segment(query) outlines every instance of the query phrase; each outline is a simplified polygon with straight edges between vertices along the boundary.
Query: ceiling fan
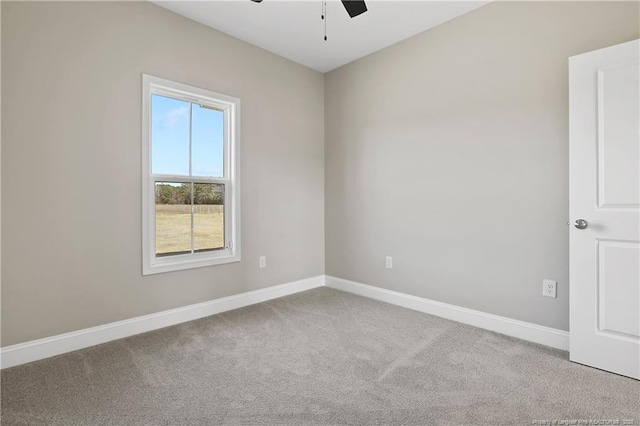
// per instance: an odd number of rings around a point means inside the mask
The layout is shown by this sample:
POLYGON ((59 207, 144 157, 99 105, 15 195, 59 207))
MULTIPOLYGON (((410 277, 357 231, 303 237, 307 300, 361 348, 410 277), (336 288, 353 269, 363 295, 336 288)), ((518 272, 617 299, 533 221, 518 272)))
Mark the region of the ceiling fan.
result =
MULTIPOLYGON (((367 11, 367 8, 364 0, 341 0, 341 1, 350 17, 353 18, 367 11)), ((262 0, 251 0, 254 2, 258 3, 262 2, 262 0)))

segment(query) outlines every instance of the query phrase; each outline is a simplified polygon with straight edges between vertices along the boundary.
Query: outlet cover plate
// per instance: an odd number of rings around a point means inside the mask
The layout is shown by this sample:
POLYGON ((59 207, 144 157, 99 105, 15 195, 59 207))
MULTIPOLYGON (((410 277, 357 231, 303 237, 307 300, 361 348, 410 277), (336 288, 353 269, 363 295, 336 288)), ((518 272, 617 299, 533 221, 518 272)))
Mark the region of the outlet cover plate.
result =
POLYGON ((547 297, 556 298, 557 296, 557 281, 549 280, 545 279, 544 278, 543 283, 542 295, 547 297))
POLYGON ((391 256, 386 256, 385 259, 385 267, 389 269, 392 269, 393 267, 393 260, 391 256))

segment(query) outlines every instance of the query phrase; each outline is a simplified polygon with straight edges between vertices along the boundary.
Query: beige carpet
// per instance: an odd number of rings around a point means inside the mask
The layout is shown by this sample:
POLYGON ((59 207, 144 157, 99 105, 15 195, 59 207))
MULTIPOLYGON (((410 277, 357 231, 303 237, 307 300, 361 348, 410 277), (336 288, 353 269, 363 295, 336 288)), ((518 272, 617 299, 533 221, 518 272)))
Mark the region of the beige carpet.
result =
POLYGON ((640 382, 569 362, 566 353, 446 320, 326 288, 314 290, 2 371, 2 425, 396 425, 500 425, 529 425, 546 420, 628 420, 640 425, 640 382))

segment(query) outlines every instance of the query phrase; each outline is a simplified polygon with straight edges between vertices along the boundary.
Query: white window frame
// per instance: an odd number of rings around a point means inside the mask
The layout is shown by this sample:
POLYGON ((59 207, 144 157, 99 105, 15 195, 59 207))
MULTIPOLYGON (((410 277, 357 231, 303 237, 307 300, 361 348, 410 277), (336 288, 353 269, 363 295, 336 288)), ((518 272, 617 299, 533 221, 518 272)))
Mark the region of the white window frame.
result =
POLYGON ((241 261, 240 217, 240 99, 230 96, 145 74, 142 77, 143 88, 142 94, 142 215, 143 275, 182 270, 241 261), (153 94, 161 95, 218 109, 224 111, 224 169, 223 178, 152 174, 151 115, 151 98, 153 94), (220 250, 156 257, 155 236, 155 182, 221 183, 225 185, 224 204, 225 238, 225 247, 220 250))

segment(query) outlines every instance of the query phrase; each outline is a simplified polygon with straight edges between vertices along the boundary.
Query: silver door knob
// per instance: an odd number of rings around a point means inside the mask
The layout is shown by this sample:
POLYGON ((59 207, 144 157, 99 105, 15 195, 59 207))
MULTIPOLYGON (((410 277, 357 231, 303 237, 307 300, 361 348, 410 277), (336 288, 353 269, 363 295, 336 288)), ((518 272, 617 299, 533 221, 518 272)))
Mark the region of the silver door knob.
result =
POLYGON ((577 219, 574 224, 574 226, 578 229, 582 230, 587 228, 588 224, 588 223, 586 220, 582 219, 577 219))

